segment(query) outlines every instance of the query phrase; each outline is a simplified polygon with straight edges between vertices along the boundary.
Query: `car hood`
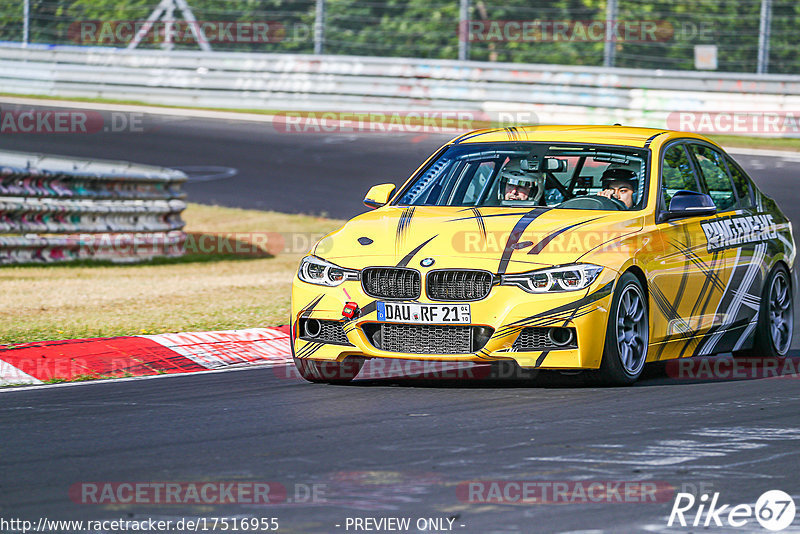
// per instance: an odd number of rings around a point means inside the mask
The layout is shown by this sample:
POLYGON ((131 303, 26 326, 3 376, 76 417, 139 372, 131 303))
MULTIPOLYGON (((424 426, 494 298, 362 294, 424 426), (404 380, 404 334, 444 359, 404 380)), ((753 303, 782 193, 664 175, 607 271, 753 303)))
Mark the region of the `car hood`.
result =
POLYGON ((311 253, 345 267, 360 269, 367 266, 398 266, 419 267, 421 260, 431 258, 434 262, 432 268, 447 268, 451 267, 484 269, 495 273, 527 271, 541 267, 572 263, 592 249, 619 237, 642 229, 642 217, 631 213, 567 209, 527 208, 473 208, 432 206, 402 207, 389 206, 360 215, 347 222, 342 228, 319 241, 311 253))

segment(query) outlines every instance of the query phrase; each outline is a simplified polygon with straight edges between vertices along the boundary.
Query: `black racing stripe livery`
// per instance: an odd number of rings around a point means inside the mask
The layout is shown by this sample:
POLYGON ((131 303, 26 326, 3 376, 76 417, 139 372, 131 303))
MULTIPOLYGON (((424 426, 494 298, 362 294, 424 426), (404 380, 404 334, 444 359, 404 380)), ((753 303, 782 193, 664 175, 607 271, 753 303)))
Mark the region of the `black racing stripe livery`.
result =
MULTIPOLYGON (((536 314, 516 321, 505 326, 497 330, 492 337, 495 338, 504 337, 523 327, 528 326, 534 323, 539 319, 554 315, 576 310, 592 304, 597 301, 611 294, 613 290, 614 281, 610 281, 592 293, 586 295, 575 301, 536 314)), ((554 319, 554 321, 561 322, 563 318, 558 319, 554 319)))
POLYGON ((494 128, 496 129, 483 130, 473 134, 467 134, 455 140, 452 144, 459 144, 467 140, 486 134, 496 132, 503 131, 503 128, 494 128))
MULTIPOLYGON (((304 318, 310 316, 313 310, 319 303, 323 298, 324 294, 319 295, 302 309, 299 316, 304 318)), ((302 349, 295 354, 294 345, 294 339, 290 343, 292 351, 293 357, 302 357, 299 355, 309 348, 309 344, 305 345, 302 349)), ((295 324, 291 325, 292 331, 292 336, 294 337, 294 329, 297 324, 296 322, 295 324)), ((314 342, 309 343, 313 344, 314 342)))
POLYGON ((547 327, 559 325, 563 326, 570 321, 584 316, 596 310, 596 308, 590 305, 583 305, 577 309, 575 314, 571 316, 566 320, 561 317, 550 318, 548 317, 543 317, 529 320, 526 324, 507 327, 503 327, 504 329, 501 336, 495 336, 498 337, 505 337, 514 334, 516 334, 526 327, 547 327))
POLYGON ((644 148, 648 148, 651 143, 655 140, 655 138, 667 132, 660 132, 653 135, 645 141, 644 148))
POLYGON ((544 362, 545 358, 546 358, 550 351, 549 350, 547 351, 543 351, 539 357, 537 359, 534 366, 535 368, 539 368, 544 362))
POLYGON ((326 344, 318 342, 308 342, 304 347, 297 351, 296 358, 308 358, 322 348, 326 344))
MULTIPOLYGON (((705 315, 705 310, 714 292, 711 288, 711 279, 719 280, 719 276, 717 270, 717 264, 720 263, 720 251, 714 251, 712 255, 711 263, 709 267, 712 276, 707 275, 690 314, 691 317, 697 316, 699 306, 700 308, 700 315, 705 315), (705 299, 705 304, 700 305, 705 299), (705 294, 708 290, 708 295, 705 294)), ((686 351, 695 343, 699 345, 701 339, 694 337, 685 343, 680 352, 678 357, 683 357, 686 351)), ((714 285, 720 292, 725 291, 720 280, 720 286, 714 285)), ((724 258, 721 262, 724 266, 724 258)))
POLYGON ((490 353, 485 349, 480 349, 479 351, 474 354, 480 359, 493 361, 496 359, 491 357, 490 358, 490 353))
POLYGON ((396 266, 399 267, 406 267, 413 257, 424 247, 431 241, 439 236, 437 234, 422 243, 415 248, 400 260, 396 266))
POLYGON ((492 337, 506 337, 520 333, 525 327, 539 327, 566 326, 571 321, 594 312, 597 308, 587 303, 574 311, 576 312, 566 320, 562 318, 539 318, 530 320, 526 324, 517 326, 512 326, 508 328, 504 328, 501 335, 492 337))
POLYGON ((740 255, 727 289, 718 303, 716 313, 720 310, 730 311, 736 298, 740 299, 735 317, 730 323, 713 327, 703 336, 702 341, 695 349, 693 355, 710 354, 729 351, 737 344, 744 333, 744 326, 757 317, 758 312, 757 307, 765 281, 763 277, 764 271, 760 266, 754 270, 748 287, 743 287, 752 268, 753 256, 760 253, 758 247, 762 245, 762 251, 765 243, 750 243, 741 247, 740 255), (713 336, 720 333, 720 337, 711 347, 707 347, 713 336), (749 292, 754 289, 759 292, 755 295, 749 292), (748 306, 748 302, 754 306, 748 306))
POLYGON ((515 249, 513 246, 516 245, 526 229, 535 219, 547 211, 546 208, 540 208, 538 207, 531 210, 521 217, 519 221, 515 225, 507 240, 498 268, 497 272, 500 276, 505 273, 512 254, 515 249))
POLYGON ((474 213, 477 223, 479 230, 481 233, 484 240, 485 241, 487 237, 487 233, 484 219, 482 214, 478 208, 472 208, 472 212, 474 213))
POLYGON ((373 300, 364 306, 360 308, 360 312, 358 317, 345 321, 345 325, 344 329, 346 334, 350 332, 356 328, 355 322, 377 310, 377 300, 373 300), (349 327, 352 325, 352 328, 349 327))
POLYGON ((312 311, 319 303, 323 298, 325 294, 320 294, 311 302, 307 306, 301 310, 300 317, 306 317, 310 316, 312 311))
MULTIPOLYGON (((688 284, 690 269, 688 263, 684 262, 684 267, 674 301, 670 303, 663 293, 653 284, 653 296, 659 299, 654 298, 665 316, 671 320, 678 321, 686 327, 684 332, 681 332, 682 337, 691 339, 692 335, 684 318, 680 316, 677 310, 682 300, 686 288, 688 284)), ((675 247, 682 252, 686 250, 691 252, 691 237, 686 226, 683 227, 684 234, 687 244, 678 243, 675 247)), ((656 356, 656 360, 660 360, 663 352, 666 348, 666 344, 660 344, 656 356)))
MULTIPOLYGON (((483 214, 479 214, 481 219, 497 217, 517 217, 520 215, 517 213, 504 213, 500 214, 491 214, 487 215, 483 214)), ((447 222, 455 222, 476 219, 475 215, 471 216, 453 219, 451 219, 447 222)), ((473 210, 473 208, 469 208, 469 210, 473 210)))
POLYGON ((396 237, 398 242, 402 241, 405 237, 405 233, 408 229, 410 225, 415 209, 415 207, 410 207, 404 208, 398 221, 396 232, 396 237))
POLYGON ((509 138, 509 140, 515 141, 519 141, 521 139, 516 127, 507 127, 509 128, 505 128, 507 134, 509 138))
MULTIPOLYGON (((673 309, 678 309, 682 300, 689 281, 690 269, 689 265, 685 262, 684 263, 683 274, 679 283, 679 286, 673 304, 673 309)), ((682 246, 687 250, 691 250, 692 242, 691 236, 688 230, 688 226, 684 225, 683 229, 686 242, 686 244, 682 246)))
POLYGON ((682 319, 676 309, 663 293, 657 285, 651 284, 649 288, 650 293, 654 301, 664 317, 671 321, 677 321, 682 319))
POLYGON ((721 291, 725 288, 719 276, 709 265, 692 250, 676 240, 671 240, 670 244, 684 254, 691 262, 697 266, 714 286, 717 289, 721 291))
MULTIPOLYGON (((578 312, 579 308, 575 308, 571 313, 569 318, 563 321, 562 327, 567 327, 570 322, 574 320, 578 312)), ((540 367, 543 363, 550 351, 543 351, 541 355, 537 359, 535 363, 536 368, 540 367)), ((587 311, 582 314, 583 315, 589 312, 587 311)))
POLYGON ((576 227, 596 220, 601 217, 597 217, 592 219, 591 219, 568 226, 554 232, 544 238, 529 251, 528 254, 531 255, 539 254, 551 241, 563 233, 572 229, 576 227))
POLYGON ((361 315, 364 316, 377 310, 377 301, 374 300, 369 303, 363 307, 361 309, 361 315))
POLYGON ((355 330, 357 330, 357 326, 356 326, 350 322, 345 322, 345 326, 343 326, 343 330, 346 335, 355 330))
MULTIPOLYGON (((713 291, 709 291, 707 295, 704 303, 700 311, 700 315, 705 315, 708 308, 711 303, 714 293, 713 291)), ((722 262, 724 266, 724 258, 720 258, 718 261, 722 262)), ((724 296, 724 288, 722 291, 723 294, 720 297, 720 302, 724 296)), ((712 265, 716 265, 713 263, 712 261, 712 265)))
MULTIPOLYGON (((657 285, 653 284, 648 284, 649 293, 653 300, 656 304, 663 316, 671 322, 675 321, 679 321, 685 324, 685 322, 680 316, 677 311, 669 301, 657 285)), ((660 360, 663 352, 667 346, 667 342, 659 344, 655 359, 660 360)), ((691 337, 691 334, 687 332, 680 332, 685 339, 691 337)))
MULTIPOLYGON (((695 356, 699 355, 701 351, 702 342, 706 340, 709 335, 712 335, 720 328, 715 326, 710 329, 706 334, 699 339, 693 350, 692 355, 695 356)), ((710 290, 700 311, 700 315, 705 315, 713 296, 713 291, 710 290)), ((729 286, 734 283, 741 283, 741 279, 735 279, 736 275, 738 271, 737 266, 731 275, 731 279, 729 282, 729 286)), ((726 293, 724 288, 723 293, 718 301, 720 304, 726 297, 726 293)), ((722 251, 717 251, 714 255, 722 254, 722 251)), ((722 259, 720 261, 724 262, 726 260, 722 259)))

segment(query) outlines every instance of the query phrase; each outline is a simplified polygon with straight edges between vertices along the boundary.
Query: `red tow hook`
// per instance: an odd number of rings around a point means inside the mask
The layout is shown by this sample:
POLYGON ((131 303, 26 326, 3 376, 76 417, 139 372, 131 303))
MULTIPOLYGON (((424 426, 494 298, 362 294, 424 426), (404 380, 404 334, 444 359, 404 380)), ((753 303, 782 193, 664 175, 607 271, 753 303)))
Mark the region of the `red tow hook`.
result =
POLYGON ((351 320, 359 315, 359 308, 356 302, 347 302, 344 306, 342 313, 343 317, 347 318, 347 319, 351 320))

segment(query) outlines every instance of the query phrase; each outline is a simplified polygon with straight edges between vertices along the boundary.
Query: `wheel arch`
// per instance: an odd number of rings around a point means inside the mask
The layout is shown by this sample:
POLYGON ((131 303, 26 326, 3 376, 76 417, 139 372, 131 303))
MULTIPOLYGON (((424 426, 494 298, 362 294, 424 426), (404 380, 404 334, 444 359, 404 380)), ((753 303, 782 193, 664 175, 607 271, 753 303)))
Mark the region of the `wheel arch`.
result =
POLYGON ((761 287, 762 294, 773 272, 779 267, 783 267, 789 275, 788 277, 793 299, 794 301, 796 298, 796 287, 793 270, 789 265, 784 256, 781 256, 773 261, 772 263, 765 268, 761 287))
POLYGON ((780 266, 784 267, 789 274, 789 278, 790 284, 794 287, 793 275, 793 271, 784 258, 780 258, 774 262, 770 269, 769 268, 768 274, 780 266))
POLYGON ((797 300, 798 296, 795 282, 793 269, 788 264, 785 258, 781 257, 775 261, 771 267, 767 272, 762 287, 762 292, 773 271, 780 266, 781 266, 787 270, 791 296, 793 304, 797 304, 797 300))
POLYGON ((634 263, 627 263, 617 270, 619 274, 615 282, 615 290, 616 288, 616 284, 623 275, 627 273, 631 273, 637 278, 641 285, 644 292, 644 295, 649 307, 649 297, 650 299, 647 277, 643 269, 638 265, 634 263))
POLYGON ((649 290, 648 285, 647 278, 643 270, 637 265, 631 265, 621 273, 621 275, 629 272, 635 275, 641 284, 643 289, 645 293, 645 297, 649 300, 649 290))

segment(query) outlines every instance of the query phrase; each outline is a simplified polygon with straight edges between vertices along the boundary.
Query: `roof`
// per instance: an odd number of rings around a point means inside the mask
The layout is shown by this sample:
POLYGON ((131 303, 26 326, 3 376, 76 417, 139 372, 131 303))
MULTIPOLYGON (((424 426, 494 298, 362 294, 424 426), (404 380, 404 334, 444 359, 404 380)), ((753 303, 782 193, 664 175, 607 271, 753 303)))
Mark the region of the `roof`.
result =
POLYGON ((463 135, 453 140, 454 143, 500 142, 517 141, 530 141, 595 143, 645 147, 649 140, 662 133, 673 134, 669 137, 676 137, 681 136, 702 138, 695 134, 679 132, 663 129, 619 126, 571 125, 534 125, 476 130, 463 135))

